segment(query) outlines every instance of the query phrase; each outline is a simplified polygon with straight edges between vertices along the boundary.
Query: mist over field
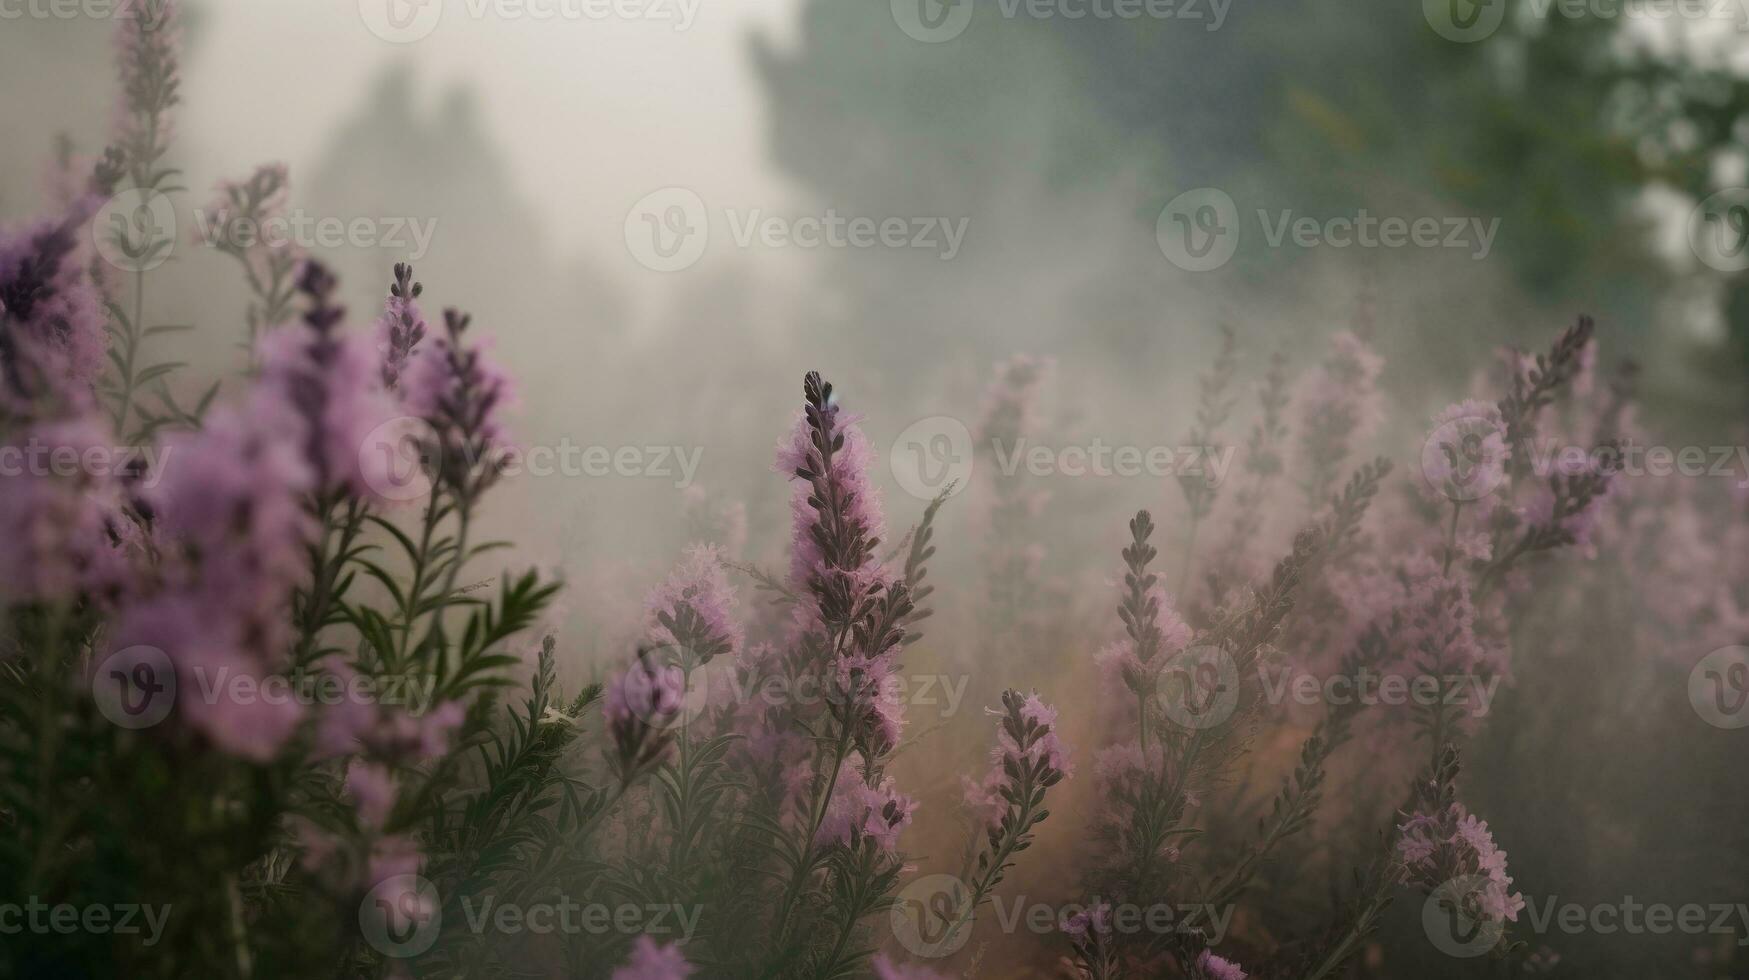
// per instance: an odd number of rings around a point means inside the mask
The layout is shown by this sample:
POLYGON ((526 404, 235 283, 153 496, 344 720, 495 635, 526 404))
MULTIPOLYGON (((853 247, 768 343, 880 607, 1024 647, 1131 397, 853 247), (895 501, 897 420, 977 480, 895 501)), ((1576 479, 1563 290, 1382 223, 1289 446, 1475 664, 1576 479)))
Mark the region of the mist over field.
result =
POLYGON ((1676 1, 1440 0, 1359 8, 1267 0, 0 0, 0 976, 1178 977, 1205 980, 1501 976, 1723 978, 1749 974, 1749 855, 1741 761, 1749 745, 1749 155, 1749 6, 1676 1))

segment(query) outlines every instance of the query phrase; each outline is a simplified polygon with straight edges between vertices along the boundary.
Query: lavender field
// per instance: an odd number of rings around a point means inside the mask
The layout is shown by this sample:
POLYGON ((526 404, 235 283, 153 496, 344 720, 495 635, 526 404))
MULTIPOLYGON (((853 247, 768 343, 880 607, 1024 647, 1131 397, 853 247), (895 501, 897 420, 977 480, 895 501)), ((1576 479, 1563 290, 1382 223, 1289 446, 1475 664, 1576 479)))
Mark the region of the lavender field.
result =
POLYGON ((1749 8, 1740 4, 1433 0, 1366 11, 1275 0, 0 0, 0 961, 0 978, 458 977, 1327 980, 1508 977, 1722 980, 1749 976, 1749 8))

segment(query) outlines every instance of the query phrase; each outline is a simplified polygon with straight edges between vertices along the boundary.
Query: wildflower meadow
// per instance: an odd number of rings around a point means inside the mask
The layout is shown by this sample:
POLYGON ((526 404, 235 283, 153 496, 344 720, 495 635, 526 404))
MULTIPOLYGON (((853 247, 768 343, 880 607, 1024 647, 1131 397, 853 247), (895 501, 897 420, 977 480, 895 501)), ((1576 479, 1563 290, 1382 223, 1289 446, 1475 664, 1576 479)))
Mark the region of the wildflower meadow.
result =
POLYGON ((317 244, 252 233, 287 217, 301 174, 266 162, 209 188, 187 187, 185 41, 201 19, 162 0, 113 21, 111 102, 102 145, 40 148, 49 177, 26 218, 0 227, 0 977, 1082 978, 1749 977, 1749 843, 1743 761, 1749 748, 1749 479, 1730 450, 1704 451, 1640 410, 1640 370, 1610 347, 1621 317, 1606 305, 1511 324, 1515 342, 1422 386, 1430 411, 1390 379, 1440 355, 1393 343, 1367 292, 1343 293, 1344 322, 1299 324, 1304 343, 1283 346, 1245 319, 1211 320, 1118 432, 1152 431, 1152 443, 1105 437, 1094 372, 1037 347, 897 385, 875 360, 950 358, 895 326, 885 355, 835 347, 827 333, 768 354, 788 379, 779 387, 702 386, 712 347, 621 340, 575 374, 541 373, 514 339, 564 327, 500 314, 410 255, 378 251, 364 283, 317 244), (712 435, 555 450, 545 405, 595 373, 618 380, 614 420, 685 406, 769 450, 731 453, 712 435), (638 506, 583 503, 641 550, 571 541, 559 516, 589 480, 542 479, 542 465, 636 486, 638 506), (166 301, 211 289, 223 313, 192 324, 163 319, 166 301))

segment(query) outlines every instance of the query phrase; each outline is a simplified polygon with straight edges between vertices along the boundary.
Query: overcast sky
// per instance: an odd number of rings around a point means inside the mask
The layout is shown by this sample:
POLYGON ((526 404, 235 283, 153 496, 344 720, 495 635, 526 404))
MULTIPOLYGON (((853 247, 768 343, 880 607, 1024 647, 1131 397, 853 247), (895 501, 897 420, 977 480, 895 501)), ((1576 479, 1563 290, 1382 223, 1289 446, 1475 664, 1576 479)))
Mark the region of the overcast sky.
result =
POLYGON ((759 30, 788 43, 799 0, 445 0, 436 24, 406 0, 211 0, 197 58, 187 66, 183 132, 190 158, 213 174, 191 173, 195 189, 209 185, 208 176, 245 173, 262 160, 284 160, 294 174, 309 171, 337 121, 354 111, 376 75, 400 58, 416 67, 423 98, 434 102, 457 81, 475 86, 484 121, 513 167, 518 188, 550 221, 550 229, 566 252, 621 259, 622 223, 633 202, 651 190, 670 185, 690 186, 707 198, 770 206, 784 200, 783 184, 765 164, 764 110, 746 52, 747 36, 759 30), (410 43, 392 43, 376 35, 392 3, 411 16, 410 33, 430 33, 410 43), (635 20, 611 14, 613 9, 648 12, 635 20))

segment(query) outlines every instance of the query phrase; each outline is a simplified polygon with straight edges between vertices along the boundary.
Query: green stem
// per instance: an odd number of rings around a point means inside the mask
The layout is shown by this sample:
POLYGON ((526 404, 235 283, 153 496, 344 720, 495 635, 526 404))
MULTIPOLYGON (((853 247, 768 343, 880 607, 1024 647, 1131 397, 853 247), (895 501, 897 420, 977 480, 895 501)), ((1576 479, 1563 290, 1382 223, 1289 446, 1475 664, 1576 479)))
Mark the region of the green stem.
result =
POLYGON ((775 945, 780 951, 788 937, 788 928, 794 905, 805 882, 812 872, 815 859, 815 838, 835 788, 850 742, 848 726, 843 726, 837 740, 830 772, 824 793, 816 795, 810 802, 810 820, 803 846, 802 855, 789 884, 779 914, 775 945))

